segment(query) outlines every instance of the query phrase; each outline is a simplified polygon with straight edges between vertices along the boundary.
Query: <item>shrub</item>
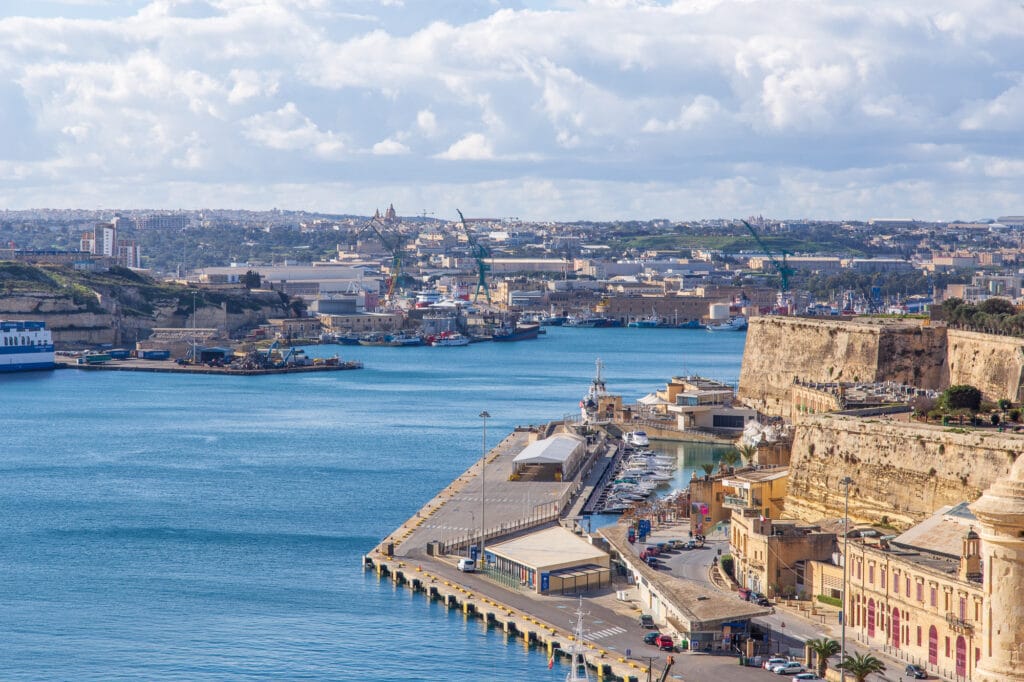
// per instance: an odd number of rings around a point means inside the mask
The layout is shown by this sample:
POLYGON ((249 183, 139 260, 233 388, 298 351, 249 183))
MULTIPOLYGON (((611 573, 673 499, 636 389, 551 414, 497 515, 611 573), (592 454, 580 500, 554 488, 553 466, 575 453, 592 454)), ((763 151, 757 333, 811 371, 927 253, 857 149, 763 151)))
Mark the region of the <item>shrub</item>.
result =
POLYGON ((968 385, 953 385, 948 388, 942 393, 939 403, 942 408, 949 410, 967 409, 976 411, 980 408, 982 396, 981 392, 978 388, 968 385))
POLYGON ((842 607, 842 600, 838 598, 833 597, 821 594, 816 597, 819 602, 833 606, 838 607, 842 607))
POLYGON ((733 558, 730 554, 726 554, 721 557, 720 562, 721 567, 724 572, 731 577, 733 576, 734 562, 733 558))

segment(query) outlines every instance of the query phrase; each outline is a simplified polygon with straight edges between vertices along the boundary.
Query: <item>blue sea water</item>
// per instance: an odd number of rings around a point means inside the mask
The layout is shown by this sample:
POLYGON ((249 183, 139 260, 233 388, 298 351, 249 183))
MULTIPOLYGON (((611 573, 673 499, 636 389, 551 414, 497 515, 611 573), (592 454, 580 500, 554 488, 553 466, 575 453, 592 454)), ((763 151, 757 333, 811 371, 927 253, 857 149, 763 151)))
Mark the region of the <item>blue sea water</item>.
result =
MULTIPOLYGON (((308 347, 311 355, 334 355, 365 362, 363 371, 254 377, 233 377, 66 370, 3 377, 0 419, 0 678, 7 680, 235 679, 442 680, 456 679, 563 680, 565 668, 548 671, 543 653, 504 643, 504 634, 362 572, 359 559, 481 454, 481 410, 489 411, 488 444, 493 445, 516 425, 545 422, 575 412, 600 356, 609 390, 631 401, 663 385, 673 374, 696 373, 736 383, 745 335, 676 330, 550 328, 538 341, 450 348, 308 347)), ((689 468, 713 455, 697 447, 684 456, 689 468)))

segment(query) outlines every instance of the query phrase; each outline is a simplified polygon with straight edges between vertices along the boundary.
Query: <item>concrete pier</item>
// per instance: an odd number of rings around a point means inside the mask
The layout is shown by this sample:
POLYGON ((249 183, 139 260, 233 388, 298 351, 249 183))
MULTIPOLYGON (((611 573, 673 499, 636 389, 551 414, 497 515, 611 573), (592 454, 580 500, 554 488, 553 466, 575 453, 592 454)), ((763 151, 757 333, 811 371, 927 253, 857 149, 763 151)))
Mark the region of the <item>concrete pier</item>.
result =
MULTIPOLYGON (((459 609, 466 617, 480 618, 486 625, 502 629, 511 638, 521 638, 525 645, 543 648, 549 656, 570 658, 565 649, 574 639, 574 635, 565 628, 560 628, 482 594, 477 593, 419 565, 412 566, 408 563, 374 553, 363 556, 363 569, 376 572, 380 579, 391 578, 396 585, 403 585, 415 592, 423 590, 423 585, 429 599, 442 602, 449 609, 459 609)), ((636 682, 647 677, 647 667, 620 656, 616 658, 592 642, 583 641, 587 651, 587 664, 602 681, 636 682)))

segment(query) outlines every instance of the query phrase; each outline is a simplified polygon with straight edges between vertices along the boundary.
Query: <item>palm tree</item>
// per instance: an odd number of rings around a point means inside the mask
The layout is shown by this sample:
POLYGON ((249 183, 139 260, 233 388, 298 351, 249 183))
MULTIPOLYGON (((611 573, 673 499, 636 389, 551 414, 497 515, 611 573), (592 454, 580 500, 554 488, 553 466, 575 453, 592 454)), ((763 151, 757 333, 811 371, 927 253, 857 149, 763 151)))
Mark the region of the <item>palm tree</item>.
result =
POLYGON ((705 473, 705 479, 709 478, 715 469, 715 465, 712 463, 706 463, 701 465, 701 467, 705 473))
POLYGON ((883 672, 886 668, 883 662, 870 654, 863 654, 857 653, 853 655, 847 655, 837 667, 852 674, 856 682, 863 682, 869 674, 883 672))
POLYGON ((810 640, 806 642, 807 646, 816 656, 816 670, 818 677, 824 678, 829 658, 841 652, 841 647, 839 643, 834 640, 824 638, 810 640))
POLYGON ((742 459, 745 465, 751 465, 757 453, 757 447, 746 443, 736 446, 735 450, 742 459))
POLYGON ((719 463, 720 472, 726 470, 724 469, 734 467, 739 460, 740 456, 736 450, 729 450, 721 455, 719 463))

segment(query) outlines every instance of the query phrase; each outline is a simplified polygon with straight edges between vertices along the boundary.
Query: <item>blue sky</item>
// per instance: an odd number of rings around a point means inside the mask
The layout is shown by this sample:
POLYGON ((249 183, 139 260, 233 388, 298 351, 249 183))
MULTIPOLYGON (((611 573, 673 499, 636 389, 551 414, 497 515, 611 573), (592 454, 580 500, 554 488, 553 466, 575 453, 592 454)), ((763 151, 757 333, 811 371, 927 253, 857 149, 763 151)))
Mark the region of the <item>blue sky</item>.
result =
POLYGON ((0 207, 165 208, 288 208, 364 214, 392 202, 404 215, 426 211, 451 219, 458 205, 469 215, 538 219, 692 218, 762 214, 772 217, 970 219, 1024 212, 1024 5, 1019 0, 840 2, 788 0, 521 0, 5 0, 0 13, 0 207))

